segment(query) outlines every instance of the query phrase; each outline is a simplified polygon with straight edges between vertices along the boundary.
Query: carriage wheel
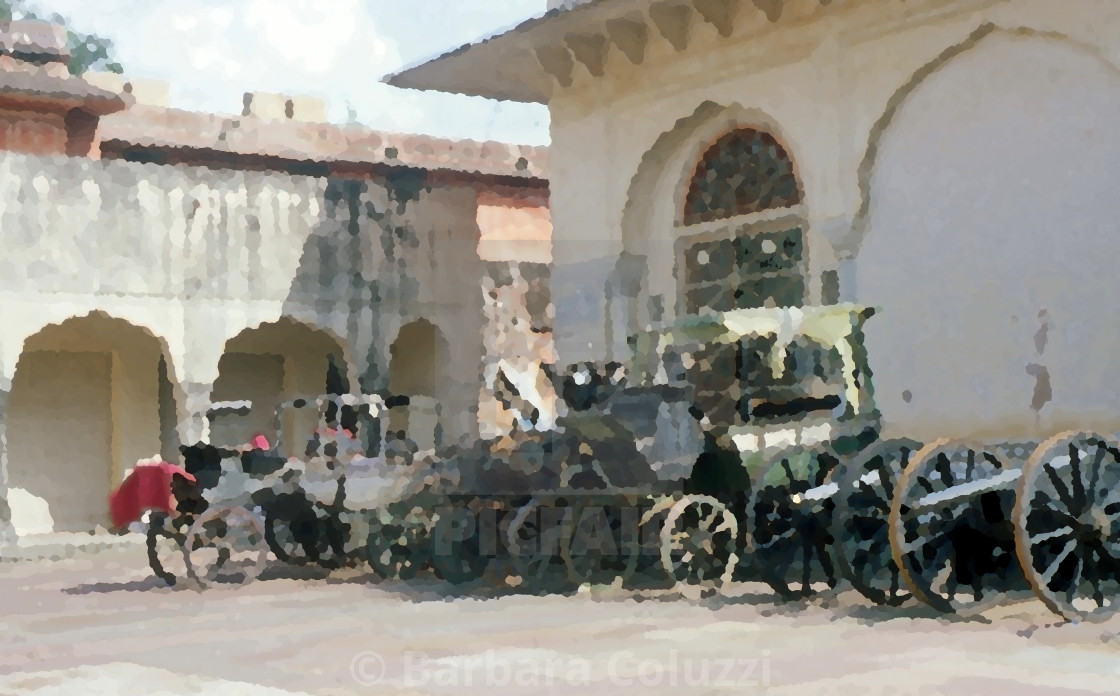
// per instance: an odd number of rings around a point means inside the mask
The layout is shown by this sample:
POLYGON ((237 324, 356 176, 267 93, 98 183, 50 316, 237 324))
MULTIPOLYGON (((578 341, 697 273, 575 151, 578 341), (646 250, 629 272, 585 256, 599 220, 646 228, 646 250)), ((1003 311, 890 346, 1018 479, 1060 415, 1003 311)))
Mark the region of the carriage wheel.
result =
POLYGON ((419 551, 403 527, 392 525, 373 525, 367 543, 368 554, 367 559, 370 566, 381 578, 393 580, 399 579, 406 581, 413 579, 424 564, 419 551))
POLYGON ((464 508, 470 517, 453 520, 454 527, 450 527, 447 521, 436 517, 430 542, 432 547, 430 553, 434 571, 438 577, 452 584, 459 585, 477 580, 485 574, 490 560, 482 551, 478 526, 478 516, 471 510, 464 508), (460 524, 467 524, 472 531, 468 536, 462 533, 460 524))
POLYGON ((669 579, 661 558, 661 534, 670 511, 679 500, 679 497, 665 497, 655 499, 652 506, 643 508, 638 527, 638 544, 632 563, 633 567, 628 576, 631 581, 645 586, 652 584, 661 585, 669 579))
POLYGON ((211 507, 198 517, 187 533, 183 549, 184 558, 189 576, 201 586, 222 582, 245 584, 256 578, 266 563, 268 553, 263 520, 253 512, 243 507, 211 507))
POLYGON ((429 543, 423 510, 416 508, 399 515, 386 510, 382 520, 370 520, 370 530, 367 545, 368 554, 367 559, 370 566, 380 577, 387 579, 412 580, 429 563, 428 550, 429 543))
POLYGON ((187 575, 182 552, 186 535, 172 527, 170 518, 165 511, 152 511, 149 515, 146 537, 146 542, 149 564, 155 575, 170 586, 174 586, 176 582, 187 575))
POLYGON ((751 525, 747 538, 753 563, 762 579, 783 598, 804 598, 836 586, 838 577, 831 549, 834 541, 831 535, 835 505, 834 491, 827 487, 838 468, 839 461, 832 455, 821 451, 803 451, 782 455, 764 470, 753 490, 748 509, 751 525))
POLYGON ((1114 614, 1120 607, 1120 446, 1098 435, 1087 433, 1064 433, 1050 439, 1038 447, 1024 469, 1015 507, 1016 539, 1018 556, 1034 592, 1054 612, 1070 620, 1098 620, 1114 614))
POLYGON ((898 606, 911 598, 912 594, 902 581, 899 569, 891 553, 889 526, 891 503, 900 478, 913 454, 922 448, 919 443, 904 439, 883 441, 859 454, 845 469, 840 481, 834 527, 835 555, 841 572, 858 592, 876 604, 898 606))
POLYGON ((1014 558, 1013 537, 1010 524, 1013 487, 1021 473, 992 452, 941 439, 925 447, 913 455, 899 482, 892 504, 889 523, 892 555, 905 583, 918 598, 941 611, 965 615, 980 612, 1000 602, 1005 593, 1021 583, 1022 577, 1014 558))
POLYGON ((638 562, 640 541, 638 535, 640 524, 639 510, 635 502, 618 504, 614 501, 610 504, 577 505, 572 512, 572 535, 562 549, 562 558, 568 572, 569 580, 577 584, 609 583, 619 578, 625 583, 632 577, 638 562))
POLYGON ((309 506, 299 508, 279 510, 270 509, 266 512, 265 523, 265 537, 268 547, 276 558, 283 562, 298 566, 303 566, 311 562, 317 562, 328 550, 328 543, 317 516, 309 506))
POLYGON ((561 500, 545 505, 535 498, 517 511, 507 531, 507 545, 517 573, 524 582, 536 584, 564 566, 562 551, 567 544, 571 534, 571 507, 561 500))
POLYGON ((738 562, 738 522, 733 513, 722 503, 710 496, 689 495, 676 502, 669 511, 660 535, 662 565, 676 584, 697 584, 719 587, 729 582, 738 562))

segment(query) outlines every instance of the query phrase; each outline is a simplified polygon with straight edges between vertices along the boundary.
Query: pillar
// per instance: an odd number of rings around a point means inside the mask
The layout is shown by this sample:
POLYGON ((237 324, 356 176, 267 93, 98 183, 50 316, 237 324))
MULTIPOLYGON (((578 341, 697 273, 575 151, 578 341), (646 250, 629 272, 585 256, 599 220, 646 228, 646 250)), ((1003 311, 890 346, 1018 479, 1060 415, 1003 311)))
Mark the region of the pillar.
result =
POLYGON ((6 417, 8 409, 11 386, 11 380, 3 377, 0 381, 0 546, 15 542, 15 534, 11 522, 11 511, 8 502, 8 479, 6 437, 6 417))
POLYGON ((179 414, 179 420, 177 428, 180 442, 186 445, 190 445, 209 442, 210 432, 207 414, 211 401, 212 383, 183 382, 181 386, 183 397, 183 403, 180 407, 179 414))

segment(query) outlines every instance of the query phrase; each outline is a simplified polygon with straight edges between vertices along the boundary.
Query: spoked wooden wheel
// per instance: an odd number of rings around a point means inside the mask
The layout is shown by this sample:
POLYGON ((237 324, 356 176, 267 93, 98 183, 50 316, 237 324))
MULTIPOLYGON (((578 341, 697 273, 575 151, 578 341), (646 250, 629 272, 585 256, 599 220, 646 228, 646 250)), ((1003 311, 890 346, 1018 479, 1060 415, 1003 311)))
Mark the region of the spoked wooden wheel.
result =
POLYGON ((700 495, 687 495, 672 505, 660 534, 662 566, 676 584, 694 584, 717 588, 730 582, 738 561, 739 526, 736 517, 724 504, 712 497, 700 495))
POLYGON ((902 475, 892 504, 890 526, 892 555, 905 583, 919 599, 942 611, 967 615, 982 611, 1000 602, 1007 592, 1025 588, 1022 575, 1014 556, 1014 543, 1011 519, 1015 486, 1022 473, 990 451, 944 440, 932 443, 913 455, 913 460, 902 475))
POLYGON ((1120 607, 1120 446, 1098 435, 1090 433, 1065 433, 1054 437, 1039 446, 1024 469, 1015 507, 1016 541, 1018 556, 1034 592, 1053 611, 1069 620, 1099 620, 1113 615, 1120 607))
POLYGON ((146 542, 149 564, 155 575, 170 586, 174 586, 177 582, 188 575, 184 562, 183 549, 186 534, 172 527, 171 520, 165 511, 153 511, 148 514, 148 523, 146 535, 146 542))
POLYGON ((640 540, 639 535, 640 511, 635 503, 621 500, 608 503, 593 500, 575 505, 572 511, 572 535, 561 551, 571 581, 578 584, 591 583, 611 583, 620 578, 626 583, 633 574, 638 561, 640 540))
POLYGON ((243 507, 232 506, 210 508, 200 515, 187 533, 183 549, 184 558, 189 576, 201 586, 217 583, 231 583, 244 584, 256 578, 266 563, 268 553, 263 520, 253 512, 243 507))
POLYGON ((754 487, 749 509, 751 528, 748 537, 753 562, 761 578, 784 598, 805 598, 836 586, 838 577, 831 549, 833 542, 831 535, 837 485, 831 483, 831 479, 838 466, 838 459, 826 452, 809 450, 783 454, 766 469, 754 487))
POLYGON ((379 518, 369 520, 369 534, 367 544, 369 566, 384 579, 409 581, 429 564, 429 541, 426 523, 426 513, 421 509, 390 508, 379 513, 379 518))
POLYGON ((889 526, 891 503, 900 478, 912 455, 922 447, 913 440, 885 440, 858 454, 845 469, 840 479, 834 525, 835 555, 841 572, 858 592, 876 604, 898 606, 910 599, 912 594, 902 581, 899 569, 891 553, 889 526))
POLYGON ((437 514, 433 522, 433 530, 430 536, 432 565, 438 577, 455 585, 463 584, 477 580, 483 576, 491 559, 483 553, 477 514, 468 507, 464 506, 442 515, 437 514))
POLYGON ((507 544, 516 572, 521 579, 536 591, 546 591, 551 588, 540 585, 555 582, 558 573, 566 570, 562 551, 569 541, 571 534, 571 508, 567 500, 554 500, 544 501, 534 498, 516 512, 507 531, 507 544))
POLYGON ((279 561, 300 566, 317 561, 329 551, 329 544, 319 519, 311 505, 299 501, 303 504, 291 503, 279 504, 268 509, 265 518, 265 536, 268 547, 279 561))

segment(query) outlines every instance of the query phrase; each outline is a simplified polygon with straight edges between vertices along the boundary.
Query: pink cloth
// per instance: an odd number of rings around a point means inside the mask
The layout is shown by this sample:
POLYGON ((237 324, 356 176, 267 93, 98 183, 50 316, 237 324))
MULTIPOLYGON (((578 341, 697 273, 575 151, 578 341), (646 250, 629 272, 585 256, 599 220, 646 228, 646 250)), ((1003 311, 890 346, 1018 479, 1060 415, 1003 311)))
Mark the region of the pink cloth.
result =
POLYGON ((262 450, 266 451, 270 449, 270 445, 267 439, 264 435, 259 434, 252 439, 251 444, 254 449, 262 450))
POLYGON ((185 477, 188 481, 195 482, 196 478, 180 467, 170 463, 162 461, 156 464, 145 464, 137 466, 134 470, 110 496, 109 505, 114 526, 119 529, 125 527, 132 522, 140 520, 145 510, 161 510, 172 516, 175 511, 176 502, 171 492, 172 477, 177 474, 185 477))

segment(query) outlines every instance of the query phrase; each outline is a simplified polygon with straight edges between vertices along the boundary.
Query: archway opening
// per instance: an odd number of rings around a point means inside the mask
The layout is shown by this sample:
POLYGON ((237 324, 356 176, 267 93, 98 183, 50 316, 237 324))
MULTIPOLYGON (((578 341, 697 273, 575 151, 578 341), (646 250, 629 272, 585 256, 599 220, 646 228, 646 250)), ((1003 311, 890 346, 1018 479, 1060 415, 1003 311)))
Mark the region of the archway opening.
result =
POLYGON ((804 241, 804 224, 798 219, 791 219, 782 212, 797 214, 793 209, 802 202, 792 160, 783 146, 769 133, 745 126, 724 134, 703 152, 687 185, 678 231, 677 255, 679 296, 678 305, 687 314, 773 306, 799 306, 804 304, 806 291, 804 241))
MULTIPOLYGON (((257 434, 264 434, 271 443, 280 442, 286 454, 301 454, 321 415, 312 409, 287 409, 277 414, 278 405, 298 397, 312 397, 328 393, 344 393, 356 387, 344 347, 340 342, 325 331, 311 327, 286 317, 245 330, 227 341, 219 365, 219 374, 211 393, 212 402, 248 401, 252 404, 248 413, 219 415, 211 421, 210 442, 220 446, 231 446, 245 443, 257 434)), ((323 414, 338 425, 339 413, 323 414)))
POLYGON ((394 408, 390 414, 389 429, 395 432, 403 431, 422 450, 433 449, 441 444, 442 437, 440 401, 445 396, 449 348, 439 329, 429 321, 422 319, 407 324, 401 328, 390 349, 390 391, 397 396, 408 396, 408 406, 394 408))
POLYGON ((147 330, 100 312, 45 327, 25 341, 13 381, 7 418, 8 483, 13 525, 18 534, 83 531, 109 526, 108 494, 137 460, 159 454, 176 462, 175 391, 168 374, 174 375, 161 340, 147 330))

